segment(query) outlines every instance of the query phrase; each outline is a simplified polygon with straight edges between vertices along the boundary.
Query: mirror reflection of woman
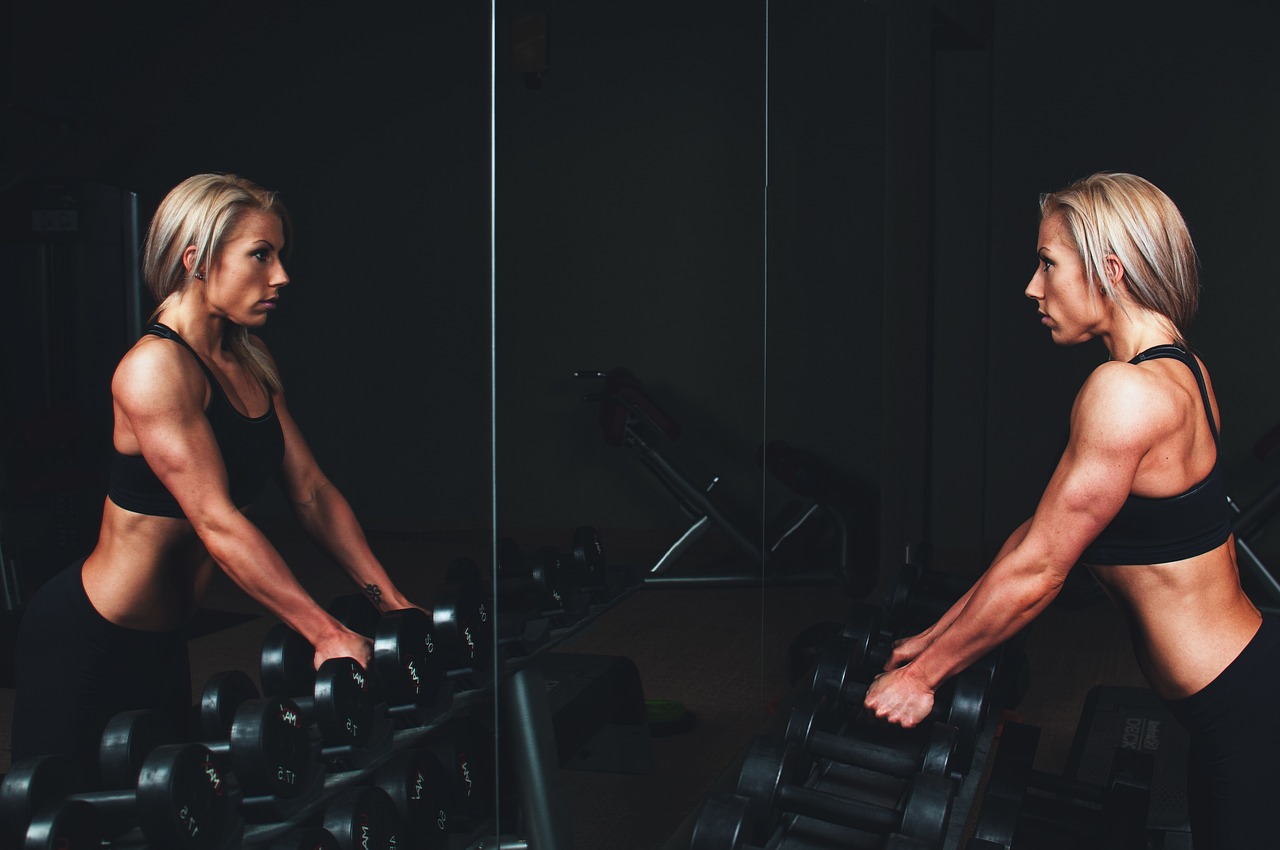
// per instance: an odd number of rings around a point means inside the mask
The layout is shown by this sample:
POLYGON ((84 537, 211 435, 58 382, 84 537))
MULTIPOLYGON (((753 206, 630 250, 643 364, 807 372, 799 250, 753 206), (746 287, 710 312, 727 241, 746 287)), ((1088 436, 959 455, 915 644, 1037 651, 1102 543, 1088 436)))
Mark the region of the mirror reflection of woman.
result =
POLYGON ((372 552, 347 501, 322 472, 290 414, 277 368, 265 345, 249 331, 265 325, 290 281, 282 261, 289 237, 289 217, 276 195, 234 175, 200 174, 183 181, 164 198, 151 223, 144 249, 143 274, 159 305, 147 333, 124 355, 112 379, 114 422, 110 483, 97 544, 84 560, 59 574, 35 594, 25 612, 17 645, 12 757, 57 753, 69 755, 91 773, 102 727, 118 711, 140 708, 162 709, 182 728, 191 706, 191 686, 184 627, 197 608, 216 567, 314 646, 316 665, 332 657, 351 657, 368 665, 371 642, 341 625, 309 596, 281 556, 245 513, 272 477, 278 480, 302 525, 383 610, 411 607, 372 552))
POLYGON ((917 725, 929 714, 938 685, 1029 624, 1055 598, 1073 565, 1084 564, 1108 592, 1130 624, 1137 659, 1152 687, 1190 732, 1189 798, 1196 849, 1275 847, 1280 829, 1274 806, 1280 797, 1280 627, 1252 604, 1240 585, 1220 462, 1219 411, 1205 365, 1186 346, 1186 331, 1198 307, 1198 260, 1183 218, 1171 200, 1151 183, 1129 174, 1096 174, 1042 199, 1037 268, 1024 293, 1037 303, 1041 323, 1059 346, 1100 339, 1111 357, 1086 379, 1073 404, 1068 444, 1032 517, 1014 531, 974 587, 926 631, 901 641, 864 700, 877 715, 904 726, 917 725))

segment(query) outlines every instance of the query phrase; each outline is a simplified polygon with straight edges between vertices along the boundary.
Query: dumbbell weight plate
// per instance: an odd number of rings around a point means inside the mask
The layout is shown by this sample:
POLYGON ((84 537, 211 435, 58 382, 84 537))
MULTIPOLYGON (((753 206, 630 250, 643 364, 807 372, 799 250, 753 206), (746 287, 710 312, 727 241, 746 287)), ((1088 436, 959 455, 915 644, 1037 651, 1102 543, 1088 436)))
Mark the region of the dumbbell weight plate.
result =
POLYGON ((273 697, 246 701, 237 712, 230 730, 230 761, 232 769, 244 787, 283 798, 292 798, 310 786, 309 779, 316 766, 307 728, 296 705, 288 698, 273 697))
POLYGON ((198 850, 223 847, 229 825, 233 822, 233 813, 226 783, 215 765, 212 753, 204 746, 196 744, 177 744, 159 747, 147 758, 139 774, 137 790, 137 816, 145 834, 152 846, 198 850))
POLYGON ((446 846, 451 827, 451 813, 456 813, 457 803, 453 778, 435 754, 426 749, 402 750, 378 769, 374 783, 388 793, 401 817, 401 821, 410 845, 425 850, 434 850, 446 846))
POLYGON ((76 771, 69 759, 60 756, 50 757, 32 757, 15 761, 0 783, 0 847, 21 847, 29 822, 37 810, 54 801, 61 799, 76 789, 76 771))
POLYGON ((177 743, 180 738, 167 717, 155 710, 142 709, 119 713, 108 721, 101 738, 99 750, 99 761, 101 785, 111 788, 128 788, 136 784, 142 767, 149 755, 160 746, 177 743))
POLYGON ((436 656, 431 620, 420 609, 408 609, 392 612, 383 617, 375 631, 373 658, 373 665, 384 697, 394 704, 412 703, 418 705, 426 705, 434 701, 444 683, 444 671, 436 656))
POLYGON ((277 623, 268 632, 264 640, 260 668, 262 687, 264 695, 297 697, 312 693, 315 684, 314 650, 306 639, 283 623, 277 623))
POLYGON ((49 814, 37 817, 28 828, 22 850, 101 850, 107 838, 104 821, 98 809, 90 803, 80 800, 67 800, 49 814))
POLYGON ((323 825, 338 841, 342 847, 366 850, 395 850, 401 839, 400 817, 392 801, 385 791, 375 786, 357 786, 348 788, 337 794, 324 809, 323 825))
POLYGON ((205 740, 227 740, 235 715, 241 705, 248 701, 259 697, 258 689, 248 675, 239 670, 228 670, 217 673, 209 679, 202 693, 200 715, 200 739, 205 740))
POLYGON ((314 720, 324 740, 359 747, 367 743, 373 730, 376 708, 367 675, 358 662, 349 658, 332 658, 325 661, 316 673, 314 692, 314 720))

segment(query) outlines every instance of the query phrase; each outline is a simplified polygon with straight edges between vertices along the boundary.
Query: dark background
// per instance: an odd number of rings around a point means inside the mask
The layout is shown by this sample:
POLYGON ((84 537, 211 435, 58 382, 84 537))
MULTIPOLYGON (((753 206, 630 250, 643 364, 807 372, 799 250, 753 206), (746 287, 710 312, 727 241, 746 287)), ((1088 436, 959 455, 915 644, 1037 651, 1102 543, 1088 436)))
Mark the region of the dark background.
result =
MULTIPOLYGON (((82 551, 97 519, 111 367, 128 345, 119 192, 135 193, 142 227, 167 189, 196 171, 234 171, 282 192, 297 225, 289 289, 264 335, 282 368, 291 407, 324 467, 371 528, 393 533, 596 526, 677 535, 686 521, 665 492, 626 452, 605 445, 573 370, 629 366, 686 431, 670 451, 697 481, 711 480, 749 517, 770 514, 789 496, 755 466, 755 447, 777 437, 816 451, 879 509, 862 513, 856 555, 892 569, 908 546, 929 540, 938 566, 973 574, 1031 510, 1061 447, 1073 391, 1105 354, 1100 344, 1055 349, 1021 292, 1034 267, 1038 194, 1100 169, 1137 172, 1168 191, 1187 217, 1203 261, 1204 306, 1190 336, 1212 371, 1224 421, 1222 458, 1232 493, 1248 504, 1276 477, 1278 460, 1255 458, 1252 445, 1280 416, 1270 377, 1280 356, 1271 326, 1280 298, 1269 268, 1278 144, 1276 67, 1265 48, 1280 19, 1273 4, 991 0, 987 2, 653 2, 639 5, 546 0, 549 68, 540 75, 511 70, 512 21, 526 4, 463 2, 401 5, 280 2, 81 4, 18 0, 1 13, 0 234, 0 433, 5 445, 0 543, 33 582, 82 551), (32 211, 81 206, 78 231, 32 233, 32 211), (37 427, 50 408, 71 410, 75 428, 37 427)), ((288 513, 276 494, 258 512, 265 521, 288 513)))

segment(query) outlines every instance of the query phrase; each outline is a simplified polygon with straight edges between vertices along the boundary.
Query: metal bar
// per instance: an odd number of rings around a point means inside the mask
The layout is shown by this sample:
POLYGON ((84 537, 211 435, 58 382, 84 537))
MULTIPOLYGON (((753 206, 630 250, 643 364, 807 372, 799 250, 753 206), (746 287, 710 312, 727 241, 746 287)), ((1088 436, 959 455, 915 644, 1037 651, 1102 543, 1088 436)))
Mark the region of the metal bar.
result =
POLYGON ((507 722, 504 734, 510 736, 521 802, 530 847, 536 850, 568 850, 572 847, 567 803, 547 698, 546 683, 539 661, 525 666, 508 677, 499 690, 507 722))

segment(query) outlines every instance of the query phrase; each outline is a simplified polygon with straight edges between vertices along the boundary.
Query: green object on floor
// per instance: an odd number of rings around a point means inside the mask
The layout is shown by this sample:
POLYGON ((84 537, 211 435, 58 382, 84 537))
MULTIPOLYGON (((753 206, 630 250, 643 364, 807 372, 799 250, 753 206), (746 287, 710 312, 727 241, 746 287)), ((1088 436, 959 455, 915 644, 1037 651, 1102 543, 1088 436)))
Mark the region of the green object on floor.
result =
POLYGON ((670 700, 645 700, 645 706, 650 735, 654 737, 664 737, 687 733, 695 728, 697 724, 695 715, 687 710, 681 702, 670 700))

